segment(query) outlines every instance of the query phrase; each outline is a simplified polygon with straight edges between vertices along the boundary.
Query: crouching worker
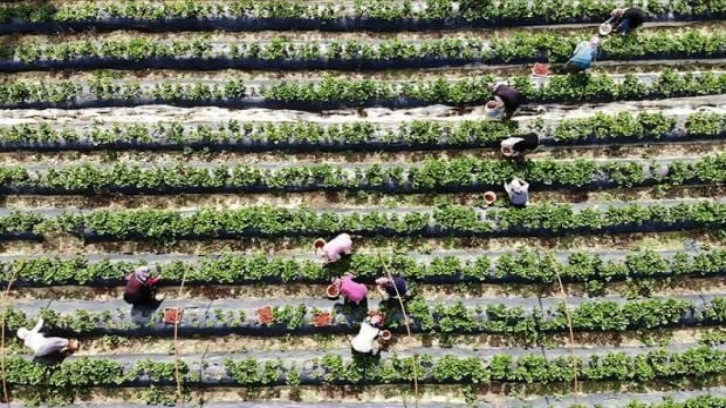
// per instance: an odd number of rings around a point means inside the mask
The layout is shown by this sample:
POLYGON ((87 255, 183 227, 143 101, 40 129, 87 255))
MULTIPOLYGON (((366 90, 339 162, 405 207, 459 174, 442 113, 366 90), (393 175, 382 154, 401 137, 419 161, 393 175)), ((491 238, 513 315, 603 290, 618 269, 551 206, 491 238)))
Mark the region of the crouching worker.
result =
POLYGON ((360 283, 354 281, 355 276, 348 271, 343 277, 334 279, 333 282, 338 288, 341 294, 346 300, 356 304, 357 305, 366 298, 368 290, 367 285, 360 283))
POLYGON ((346 233, 342 233, 327 243, 321 239, 316 240, 315 245, 316 250, 322 250, 322 255, 325 260, 325 263, 334 263, 341 259, 342 255, 350 255, 352 252, 352 240, 349 234, 346 233))
POLYGON ((504 187, 509 197, 509 199, 512 205, 517 206, 523 207, 528 205, 529 200, 528 199, 529 197, 528 192, 529 184, 525 181, 518 178, 514 178, 513 180, 508 183, 504 183, 504 187))
POLYGON ((615 28, 616 32, 626 35, 644 24, 648 16, 644 10, 638 7, 631 7, 629 8, 616 8, 611 13, 611 17, 614 19, 612 24, 615 28))
POLYGON ((368 354, 376 356, 380 353, 380 349, 376 339, 379 335, 381 331, 379 327, 383 324, 383 316, 376 314, 367 318, 362 322, 358 335, 351 339, 351 344, 352 348, 355 353, 368 354))
POLYGON ((385 300, 395 298, 399 295, 403 300, 407 295, 407 285, 405 279, 399 276, 394 278, 392 280, 387 277, 381 277, 376 280, 377 288, 378 291, 385 300))
POLYGON ((135 306, 152 306, 157 305, 161 302, 155 298, 159 278, 151 277, 151 273, 148 267, 143 266, 138 268, 127 277, 127 282, 124 293, 124 300, 128 303, 135 306))
POLYGON ((32 330, 28 330, 24 328, 20 328, 17 332, 17 336, 24 341, 24 345, 32 350, 35 357, 43 357, 50 356, 61 353, 71 353, 78 349, 78 341, 74 339, 68 339, 57 337, 46 337, 40 331, 43 325, 43 319, 39 318, 38 322, 32 330))
POLYGON ((493 118, 507 119, 511 118, 520 105, 525 102, 523 95, 513 87, 505 84, 500 83, 490 85, 489 88, 493 94, 494 100, 487 103, 487 108, 492 112, 493 118), (503 111, 500 116, 499 111, 503 111))
POLYGON ((539 147, 540 139, 536 133, 530 133, 519 137, 515 136, 507 138, 501 142, 501 152, 505 157, 516 158, 523 158, 526 154, 535 150, 539 147))
POLYGON ((598 48, 600 44, 600 39, 598 36, 594 36, 589 39, 591 40, 581 42, 575 49, 573 57, 568 61, 564 67, 566 71, 575 72, 583 71, 588 69, 597 56, 598 48))

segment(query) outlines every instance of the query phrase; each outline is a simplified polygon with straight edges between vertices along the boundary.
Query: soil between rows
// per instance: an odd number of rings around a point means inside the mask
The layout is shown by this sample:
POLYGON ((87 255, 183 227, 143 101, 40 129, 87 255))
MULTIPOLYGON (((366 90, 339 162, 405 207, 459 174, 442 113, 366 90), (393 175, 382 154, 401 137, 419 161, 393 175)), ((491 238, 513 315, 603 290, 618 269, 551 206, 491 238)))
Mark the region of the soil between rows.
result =
MULTIPOLYGON (((181 31, 154 33, 125 30, 118 30, 110 32, 88 32, 68 33, 62 32, 52 35, 27 34, 5 36, 6 45, 14 45, 19 43, 30 42, 46 44, 57 44, 76 41, 122 41, 141 37, 159 42, 170 42, 202 37, 209 42, 222 43, 266 42, 282 38, 292 42, 333 41, 341 42, 354 41, 369 43, 386 40, 396 40, 411 42, 453 39, 471 39, 486 41, 493 38, 502 39, 509 38, 524 31, 530 33, 555 32, 563 36, 581 35, 591 33, 593 24, 589 24, 577 27, 543 26, 503 27, 480 29, 471 28, 451 30, 408 32, 381 32, 359 31, 340 32, 320 31, 306 31, 284 32, 270 30, 249 32, 189 32, 181 31)), ((643 26, 640 33, 665 32, 674 35, 687 31, 694 31, 705 34, 721 30, 722 26, 719 22, 691 21, 676 24, 650 23, 643 26)))
MULTIPOLYGON (((431 239, 402 237, 394 239, 378 238, 358 240, 356 244, 358 249, 370 253, 390 253, 395 250, 408 252, 417 251, 424 253, 438 249, 466 249, 486 251, 515 250, 520 247, 549 250, 555 249, 566 250, 588 249, 595 251, 649 249, 658 250, 684 250, 691 244, 723 246, 723 234, 718 232, 694 231, 684 231, 653 234, 633 233, 613 235, 571 236, 552 238, 457 238, 431 239)), ((269 240, 215 240, 206 242, 178 241, 172 245, 137 241, 94 243, 83 244, 82 240, 67 236, 48 237, 44 242, 16 241, 0 242, 0 253, 9 255, 40 254, 54 253, 71 255, 80 254, 101 254, 112 253, 133 254, 152 253, 191 254, 196 255, 250 250, 273 254, 294 254, 310 250, 311 240, 290 238, 269 240)))
MULTIPOLYGON (((208 389, 192 387, 183 392, 187 402, 183 405, 192 405, 206 401, 258 401, 263 403, 268 401, 291 402, 321 402, 358 403, 364 401, 371 403, 390 403, 400 407, 403 399, 403 406, 413 406, 414 400, 413 385, 342 386, 335 385, 296 386, 219 388, 208 389)), ((497 383, 473 387, 478 401, 492 404, 496 408, 525 398, 524 406, 528 406, 526 400, 533 400, 545 395, 569 395, 572 389, 572 384, 501 384, 497 383)), ((697 391, 705 387, 720 387, 726 384, 726 378, 712 378, 684 380, 675 386, 664 381, 653 382, 643 385, 631 385, 626 383, 580 382, 580 391, 584 393, 610 392, 615 393, 638 393, 688 391, 697 391)), ((92 389, 89 393, 79 396, 81 402, 92 402, 96 404, 109 404, 122 402, 126 404, 144 404, 149 399, 149 392, 161 393, 172 401, 176 392, 176 387, 155 387, 152 391, 118 387, 113 389, 92 389)), ((465 401, 461 391, 461 385, 436 385, 420 384, 419 389, 419 398, 436 407, 446 408, 451 404, 465 406, 465 401)), ((33 389, 25 389, 25 395, 33 395, 33 389)), ((425 408, 430 408, 431 405, 421 405, 425 408)))
MULTIPOLYGON (((93 356, 140 354, 174 354, 175 349, 181 354, 201 354, 208 353, 241 352, 248 350, 268 351, 342 349, 350 346, 348 335, 328 334, 315 334, 307 336, 261 337, 233 335, 179 339, 175 343, 174 339, 109 336, 92 339, 84 339, 76 356, 93 356)), ((685 329, 665 329, 645 332, 599 333, 576 332, 574 336, 576 347, 593 348, 603 346, 636 347, 659 345, 696 343, 709 336, 720 332, 718 328, 703 328, 696 327, 685 329)), ((458 348, 473 350, 495 348, 512 348, 531 347, 527 340, 510 335, 487 334, 471 335, 448 335, 413 334, 412 338, 402 334, 392 339, 391 351, 428 347, 448 347, 453 344, 458 348)), ((543 345, 548 348, 563 348, 570 347, 570 338, 568 333, 545 335, 543 345)), ((15 355, 28 353, 16 339, 7 344, 6 352, 15 355)))
MULTIPOLYGON (((118 151, 42 153, 28 151, 0 152, 0 165, 23 165, 43 163, 43 166, 76 165, 81 159, 83 163, 94 164, 137 163, 145 166, 152 165, 170 165, 174 163, 206 165, 278 165, 284 166, 328 164, 332 165, 361 164, 369 165, 382 163, 396 166, 413 165, 428 158, 451 159, 470 156, 494 160, 502 158, 500 152, 494 149, 446 149, 431 151, 418 151, 414 149, 403 152, 379 152, 375 153, 363 152, 289 154, 280 152, 254 153, 224 151, 220 152, 186 152, 118 151)), ((619 145, 563 147, 543 147, 537 152, 526 156, 531 160, 551 159, 564 160, 586 159, 593 160, 601 159, 638 160, 642 159, 675 160, 697 159, 709 154, 718 154, 726 151, 726 145, 721 140, 710 143, 700 142, 632 145, 626 146, 619 145)))
MULTIPOLYGON (((179 288, 172 286, 166 286, 159 289, 159 296, 166 296, 166 303, 179 299, 207 299, 211 300, 230 298, 261 299, 265 298, 284 299, 325 297, 325 284, 289 284, 275 285, 259 284, 257 285, 208 285, 185 287, 180 297, 179 288)), ((466 283, 457 285, 445 285, 415 284, 415 293, 427 299, 434 300, 482 298, 500 298, 506 303, 506 298, 537 297, 561 297, 559 285, 521 285, 509 284, 503 285, 466 283)), ((627 296, 644 291, 650 296, 709 295, 726 294, 726 277, 688 278, 649 280, 606 283, 603 293, 597 292, 601 296, 627 296)), ((76 299, 106 301, 121 298, 123 294, 123 287, 101 288, 93 288, 78 286, 55 286, 51 288, 30 288, 14 289, 9 292, 8 300, 51 299, 57 300, 76 299)), ((565 284, 565 291, 570 296, 585 296, 592 295, 583 284, 565 284)), ((375 302, 381 299, 373 286, 369 285, 368 302, 375 302)))
MULTIPOLYGON (((304 81, 314 78, 329 77, 348 80, 374 80, 409 81, 413 79, 459 79, 475 76, 489 75, 502 76, 520 75, 529 76, 531 72, 531 65, 513 65, 488 67, 440 68, 358 72, 348 71, 278 71, 230 70, 202 71, 153 70, 125 71, 103 70, 103 74, 121 78, 149 81, 158 80, 177 80, 185 82, 210 81, 227 82, 232 79, 247 81, 269 81, 273 80, 304 81)), ((4 78, 9 81, 26 80, 36 83, 50 83, 71 81, 82 82, 97 78, 98 71, 78 71, 65 70, 55 71, 4 73, 4 78)), ((658 65, 669 65, 668 61, 656 60, 653 66, 644 61, 635 61, 631 64, 623 64, 618 62, 598 64, 590 70, 593 75, 609 74, 614 75, 630 73, 640 74, 653 72, 658 69, 658 65)), ((726 70, 726 60, 715 59, 701 62, 692 60, 679 60, 669 62, 679 62, 671 67, 673 70, 690 72, 695 70, 720 72, 726 70)))
MULTIPOLYGON (((424 194, 410 194, 394 195, 372 192, 327 192, 320 191, 300 193, 216 194, 136 195, 100 194, 89 196, 68 195, 57 196, 10 195, 0 197, 0 205, 11 211, 26 211, 52 209, 83 210, 162 209, 180 211, 193 211, 203 208, 227 209, 231 210, 258 205, 268 205, 295 208, 302 206, 315 210, 323 210, 331 208, 340 208, 364 210, 374 207, 389 209, 408 207, 435 207, 443 203, 448 203, 464 206, 479 206, 482 202, 482 193, 424 194)), ((725 194, 726 186, 696 186, 674 187, 659 186, 643 188, 617 189, 607 189, 596 191, 577 189, 533 192, 530 196, 530 203, 606 204, 610 201, 647 201, 663 199, 680 199, 717 198, 725 194)), ((496 191, 500 204, 505 205, 505 193, 502 187, 501 191, 496 191)))

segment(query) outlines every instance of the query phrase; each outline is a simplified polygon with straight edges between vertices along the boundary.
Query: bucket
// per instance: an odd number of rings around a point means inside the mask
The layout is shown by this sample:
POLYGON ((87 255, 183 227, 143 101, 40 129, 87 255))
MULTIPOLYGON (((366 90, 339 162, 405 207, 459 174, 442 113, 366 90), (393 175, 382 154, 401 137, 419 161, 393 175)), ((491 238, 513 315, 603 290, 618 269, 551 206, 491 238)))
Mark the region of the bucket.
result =
POLYGON ((387 341, 391 339, 392 337, 392 335, 390 331, 388 330, 384 330, 380 331, 380 337, 383 341, 387 341))
POLYGON ((532 70, 532 74, 533 76, 542 77, 547 77, 549 74, 549 64, 536 63, 535 64, 532 70))
POLYGON ((600 25, 599 30, 600 35, 606 36, 612 32, 612 25, 609 23, 604 23, 600 25))
POLYGON ((163 319, 164 323, 171 324, 176 324, 180 323, 182 316, 182 312, 180 308, 173 307, 175 308, 166 308, 164 311, 164 315, 163 319))
POLYGON ((488 191, 484 193, 484 200, 487 205, 492 205, 495 201, 496 203, 497 196, 495 195, 497 194, 492 191, 488 191))
POLYGON ((317 249, 322 249, 325 245, 325 240, 324 240, 321 238, 320 238, 314 241, 314 248, 317 249))
POLYGON ((488 101, 484 108, 484 111, 487 118, 495 120, 501 118, 503 111, 503 107, 497 107, 496 101, 488 101))
POLYGON ((337 284, 331 284, 327 286, 326 290, 326 294, 328 298, 338 298, 340 295, 340 290, 337 284))

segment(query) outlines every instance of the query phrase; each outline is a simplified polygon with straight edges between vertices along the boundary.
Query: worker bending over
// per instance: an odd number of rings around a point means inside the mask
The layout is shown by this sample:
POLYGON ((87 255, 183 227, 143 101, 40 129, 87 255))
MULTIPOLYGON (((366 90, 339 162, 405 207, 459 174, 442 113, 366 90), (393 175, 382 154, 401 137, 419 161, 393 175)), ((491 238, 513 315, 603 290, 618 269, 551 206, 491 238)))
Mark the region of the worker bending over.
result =
POLYGON ((335 278, 333 282, 339 289, 342 296, 347 300, 357 305, 366 298, 368 290, 367 285, 353 281, 355 277, 351 272, 347 272, 342 278, 335 278))
POLYGON ((600 40, 599 36, 592 36, 588 41, 584 41, 578 44, 571 59, 566 63, 565 68, 566 71, 577 72, 587 70, 595 59, 597 55, 599 44, 600 46, 600 40))
POLYGON ((515 206, 523 207, 528 205, 529 199, 528 191, 529 185, 526 181, 515 177, 512 181, 503 185, 509 197, 510 202, 515 206))
POLYGON ((628 34, 644 24, 648 17, 647 13, 642 9, 638 7, 632 7, 628 8, 617 8, 612 11, 611 15, 614 19, 611 26, 615 27, 615 31, 624 35, 628 34))
POLYGON ((365 318, 361 325, 358 335, 351 339, 351 345, 354 352, 364 354, 378 355, 380 353, 380 349, 376 339, 380 333, 380 327, 383 323, 383 317, 378 314, 365 318))
POLYGON ((126 278, 127 282, 124 293, 124 301, 135 306, 143 306, 147 305, 152 306, 156 305, 161 302, 155 298, 158 283, 160 279, 152 277, 149 267, 144 266, 139 267, 126 278))
POLYGON ((396 277, 392 280, 387 277, 381 277, 376 280, 377 289, 378 291, 384 299, 396 298, 398 296, 405 298, 407 294, 407 285, 405 279, 401 277, 396 277))
POLYGON ((538 134, 534 133, 530 133, 522 136, 513 136, 506 139, 501 142, 501 152, 505 157, 514 158, 523 158, 526 154, 536 150, 539 146, 540 139, 538 134))
POLYGON ((35 357, 42 357, 49 356, 60 353, 71 353, 78 349, 78 341, 74 339, 69 339, 58 337, 46 337, 40 331, 43 325, 43 319, 39 318, 38 322, 32 330, 28 330, 24 328, 20 328, 17 332, 17 336, 23 341, 25 346, 29 348, 33 351, 35 357))
POLYGON ((510 119, 518 108, 525 102, 525 97, 517 90, 512 86, 501 83, 489 85, 489 89, 492 91, 494 100, 487 103, 487 108, 494 111, 503 110, 501 117, 503 119, 510 119))
POLYGON ((342 255, 350 255, 352 252, 352 240, 349 234, 345 233, 342 233, 332 240, 326 243, 324 240, 320 239, 316 241, 316 248, 322 248, 322 255, 325 260, 325 263, 334 263, 341 259, 342 255))

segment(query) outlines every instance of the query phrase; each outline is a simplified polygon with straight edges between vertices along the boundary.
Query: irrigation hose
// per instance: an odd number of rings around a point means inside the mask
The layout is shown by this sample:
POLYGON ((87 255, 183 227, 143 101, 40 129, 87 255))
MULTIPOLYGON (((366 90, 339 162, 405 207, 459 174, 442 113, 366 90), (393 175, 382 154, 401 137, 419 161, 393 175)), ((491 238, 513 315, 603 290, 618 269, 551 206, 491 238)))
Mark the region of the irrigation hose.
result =
MULTIPOLYGON (((395 284, 393 284, 394 280, 389 268, 380 253, 377 254, 389 279, 396 293, 404 319, 404 323, 406 328, 408 337, 412 340, 412 334, 410 329, 409 318, 404 305, 403 300, 395 284)), ((413 374, 414 388, 415 407, 419 408, 419 403, 418 374, 418 359, 416 354, 414 354, 413 374)))
POLYGON ((10 401, 8 393, 5 368, 6 357, 5 348, 5 324, 7 301, 12 285, 17 277, 17 269, 13 267, 13 272, 8 281, 8 284, 1 301, 2 309, 2 316, 0 319, 0 375, 2 378, 2 387, 5 404, 10 408, 10 401))

